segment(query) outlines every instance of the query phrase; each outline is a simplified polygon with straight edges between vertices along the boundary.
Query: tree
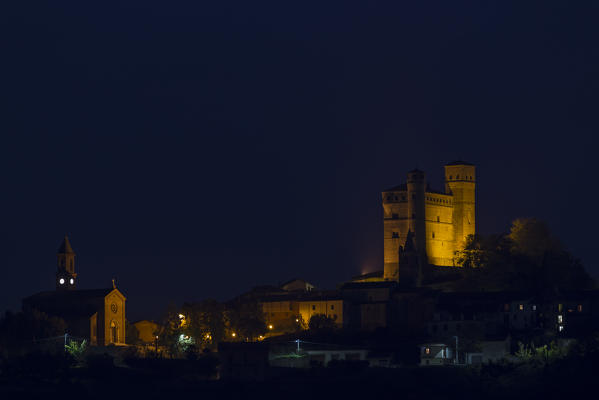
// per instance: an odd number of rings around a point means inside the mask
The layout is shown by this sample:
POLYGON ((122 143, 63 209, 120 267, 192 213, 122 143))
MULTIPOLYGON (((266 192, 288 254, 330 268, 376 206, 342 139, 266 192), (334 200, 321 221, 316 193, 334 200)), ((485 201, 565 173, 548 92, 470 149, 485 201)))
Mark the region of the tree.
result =
POLYGON ((65 321, 60 318, 51 316, 36 310, 27 310, 27 311, 16 313, 6 312, 4 316, 0 321, 0 348, 11 349, 16 351, 30 349, 40 343, 50 343, 47 339, 57 339, 65 334, 67 328, 65 321))
POLYGON ((473 236, 469 237, 463 250, 456 252, 456 263, 463 267, 462 271, 463 279, 452 284, 454 290, 480 290, 495 291, 499 290, 524 291, 541 294, 550 290, 572 290, 590 288, 595 284, 578 260, 562 248, 544 223, 535 219, 518 219, 513 222, 510 234, 505 235, 473 236))
POLYGON ((512 242, 512 252, 518 254, 522 254, 528 257, 534 262, 538 264, 542 262, 543 258, 547 252, 558 252, 562 249, 558 240, 554 238, 546 224, 542 221, 532 218, 521 218, 513 221, 508 237, 512 242))
POLYGON ((334 318, 328 316, 324 314, 316 314, 311 316, 308 325, 309 329, 313 331, 318 331, 333 330, 337 328, 337 325, 334 318))
POLYGON ((185 303, 181 309, 181 313, 184 317, 185 321, 185 325, 182 329, 184 335, 191 337, 196 345, 200 347, 214 349, 217 347, 219 342, 223 341, 226 337, 226 322, 225 308, 223 304, 211 299, 207 299, 198 303, 185 303))
POLYGON ((262 309, 259 303, 255 301, 245 302, 235 301, 228 304, 226 312, 228 325, 228 329, 232 332, 236 333, 236 337, 242 339, 253 340, 266 333, 267 330, 264 316, 262 309))

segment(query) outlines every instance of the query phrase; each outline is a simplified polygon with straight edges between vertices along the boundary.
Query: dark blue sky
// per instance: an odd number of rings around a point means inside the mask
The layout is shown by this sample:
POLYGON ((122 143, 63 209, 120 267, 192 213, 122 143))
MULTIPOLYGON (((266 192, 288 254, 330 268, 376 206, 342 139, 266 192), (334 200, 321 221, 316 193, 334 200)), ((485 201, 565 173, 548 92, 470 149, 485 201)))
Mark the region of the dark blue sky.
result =
POLYGON ((593 205, 598 196, 594 163, 597 154, 599 67, 599 9, 595 1, 404 2, 390 1, 249 2, 208 2, 20 2, 0 5, 1 181, 0 310, 19 307, 21 297, 54 287, 55 253, 65 232, 71 235, 82 289, 108 285, 113 276, 128 299, 130 319, 158 317, 168 304, 211 297, 225 300, 251 287, 301 276, 322 287, 331 287, 356 274, 382 267, 381 189, 403 182, 407 171, 417 166, 426 171, 433 186, 441 188, 442 165, 460 157, 478 165, 477 229, 480 233, 504 232, 515 217, 534 216, 544 220, 593 274, 598 275, 595 238, 598 218, 593 205))

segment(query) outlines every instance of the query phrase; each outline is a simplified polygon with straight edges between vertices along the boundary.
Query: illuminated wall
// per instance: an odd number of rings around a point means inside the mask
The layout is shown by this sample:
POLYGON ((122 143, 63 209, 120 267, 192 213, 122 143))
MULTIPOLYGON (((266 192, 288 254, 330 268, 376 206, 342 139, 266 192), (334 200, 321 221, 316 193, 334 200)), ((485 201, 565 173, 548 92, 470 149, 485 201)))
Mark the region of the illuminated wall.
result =
POLYGON ((305 322, 307 324, 312 316, 318 314, 323 314, 334 319, 338 326, 343 326, 343 300, 307 300, 299 302, 299 312, 305 322))
POLYGON ((116 288, 105 297, 104 312, 104 321, 103 325, 104 337, 104 344, 107 345, 113 343, 123 345, 126 343, 125 332, 125 298, 116 288), (112 328, 113 323, 116 328, 116 341, 113 340, 113 333, 112 328))
POLYGON ((430 264, 441 266, 453 266, 454 252, 462 247, 467 236, 475 233, 475 166, 464 162, 454 162, 445 166, 445 192, 431 190, 426 183, 425 173, 417 170, 408 172, 407 183, 382 192, 384 235, 384 280, 399 280, 399 247, 404 246, 408 230, 413 231, 416 248, 424 253, 430 264))

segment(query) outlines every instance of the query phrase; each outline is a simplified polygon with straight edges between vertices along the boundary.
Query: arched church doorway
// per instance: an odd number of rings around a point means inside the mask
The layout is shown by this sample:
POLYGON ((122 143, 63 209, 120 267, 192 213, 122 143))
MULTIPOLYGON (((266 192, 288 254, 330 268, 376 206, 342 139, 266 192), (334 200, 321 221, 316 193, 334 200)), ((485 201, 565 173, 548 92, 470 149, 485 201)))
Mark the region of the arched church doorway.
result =
POLYGON ((111 343, 118 343, 118 326, 115 321, 111 321, 110 326, 110 333, 111 343))

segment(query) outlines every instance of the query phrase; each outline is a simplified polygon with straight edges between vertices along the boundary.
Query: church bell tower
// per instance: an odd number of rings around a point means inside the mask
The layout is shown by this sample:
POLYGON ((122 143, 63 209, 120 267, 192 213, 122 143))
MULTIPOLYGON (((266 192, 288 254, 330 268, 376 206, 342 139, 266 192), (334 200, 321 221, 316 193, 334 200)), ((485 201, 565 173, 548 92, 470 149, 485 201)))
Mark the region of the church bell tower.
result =
POLYGON ((75 254, 72 248, 67 235, 65 235, 63 242, 58 250, 57 257, 57 262, 56 285, 57 290, 71 290, 75 289, 77 275, 74 270, 75 258, 75 254))

